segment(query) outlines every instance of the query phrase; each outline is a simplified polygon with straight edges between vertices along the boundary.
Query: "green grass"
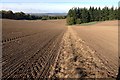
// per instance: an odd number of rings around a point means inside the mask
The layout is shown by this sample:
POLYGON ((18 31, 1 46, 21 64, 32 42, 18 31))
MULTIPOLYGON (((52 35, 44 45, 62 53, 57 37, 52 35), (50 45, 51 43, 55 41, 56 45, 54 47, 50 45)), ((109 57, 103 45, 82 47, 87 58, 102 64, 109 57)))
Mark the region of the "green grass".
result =
POLYGON ((97 23, 97 21, 93 22, 85 23, 83 23, 79 25, 84 26, 92 25, 97 23))

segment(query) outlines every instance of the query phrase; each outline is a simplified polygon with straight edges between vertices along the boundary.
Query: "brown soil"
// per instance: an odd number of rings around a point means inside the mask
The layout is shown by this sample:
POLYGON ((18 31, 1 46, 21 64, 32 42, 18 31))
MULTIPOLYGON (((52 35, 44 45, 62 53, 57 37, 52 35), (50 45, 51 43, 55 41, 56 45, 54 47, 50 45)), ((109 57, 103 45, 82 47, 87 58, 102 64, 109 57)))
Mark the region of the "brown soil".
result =
POLYGON ((2 43, 3 43, 2 47, 3 51, 2 58, 2 66, 3 78, 35 78, 48 77, 49 73, 51 69, 51 66, 53 66, 55 60, 57 55, 58 55, 59 46, 61 42, 62 37, 66 28, 64 24, 65 24, 65 20, 47 21, 31 21, 17 20, 19 21, 13 20, 3 20, 3 38, 2 43), (59 22, 59 26, 58 24, 59 22))
POLYGON ((59 78, 115 78, 117 72, 114 71, 117 71, 117 68, 113 70, 111 68, 111 70, 108 68, 114 67, 109 64, 105 63, 106 62, 108 61, 106 60, 103 61, 103 59, 99 58, 101 56, 98 56, 97 51, 93 49, 89 46, 88 46, 86 42, 82 40, 76 32, 70 27, 68 27, 68 29, 66 33, 64 35, 62 44, 64 45, 62 46, 60 55, 58 63, 56 67, 55 72, 53 76, 59 78))
POLYGON ((3 78, 36 78, 47 77, 68 78, 115 78, 118 72, 117 73, 118 67, 118 32, 117 21, 107 21, 98 23, 93 25, 85 26, 67 26, 66 28, 65 21, 66 20, 50 20, 42 21, 38 20, 34 21, 34 20, 29 21, 25 20, 9 20, 5 19, 4 18, 3 22, 2 45, 3 52, 2 57, 2 66, 3 78))

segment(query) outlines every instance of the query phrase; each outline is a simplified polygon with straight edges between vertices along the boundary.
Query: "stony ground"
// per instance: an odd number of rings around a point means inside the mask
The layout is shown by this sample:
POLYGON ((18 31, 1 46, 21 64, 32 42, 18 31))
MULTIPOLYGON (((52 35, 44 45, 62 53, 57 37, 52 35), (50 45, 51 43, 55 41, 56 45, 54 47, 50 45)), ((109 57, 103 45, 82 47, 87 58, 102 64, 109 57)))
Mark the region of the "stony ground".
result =
POLYGON ((115 75, 114 72, 108 70, 106 65, 104 65, 103 61, 98 58, 96 54, 96 51, 91 49, 86 43, 87 42, 83 41, 80 37, 79 38, 76 32, 69 26, 68 25, 68 30, 66 32, 63 37, 62 46, 61 45, 60 55, 58 59, 58 63, 57 61, 55 68, 53 69, 54 71, 51 76, 51 77, 62 78, 112 78, 116 77, 116 73, 115 75))

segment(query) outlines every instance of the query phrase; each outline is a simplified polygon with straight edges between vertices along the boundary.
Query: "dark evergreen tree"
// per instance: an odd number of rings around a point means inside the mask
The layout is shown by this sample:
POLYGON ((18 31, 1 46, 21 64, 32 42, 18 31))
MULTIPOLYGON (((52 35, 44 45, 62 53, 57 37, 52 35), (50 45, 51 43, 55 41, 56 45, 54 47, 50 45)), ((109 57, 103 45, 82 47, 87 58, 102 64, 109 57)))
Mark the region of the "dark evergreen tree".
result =
POLYGON ((67 18, 67 23, 70 25, 76 24, 76 16, 77 18, 76 13, 74 8, 73 8, 69 10, 67 18))
POLYGON ((111 20, 115 19, 114 11, 114 7, 112 7, 109 11, 109 20, 111 20))
POLYGON ((98 21, 101 21, 102 19, 102 14, 100 6, 98 9, 98 15, 97 13, 98 17, 98 21))
POLYGON ((105 7, 101 9, 99 6, 99 8, 95 7, 97 8, 91 7, 89 9, 83 8, 73 8, 69 10, 67 17, 67 23, 71 25, 74 24, 78 24, 90 22, 95 21, 102 21, 109 20, 120 19, 119 17, 120 11, 119 12, 120 8, 116 9, 118 8, 114 9, 114 7, 111 8, 105 7))
POLYGON ((119 15, 120 17, 120 12, 119 7, 117 10, 117 7, 114 11, 114 19, 118 19, 119 15))
POLYGON ((94 7, 90 7, 89 10, 90 17, 90 21, 94 21, 94 17, 95 19, 94 14, 94 7))
POLYGON ((87 9, 85 8, 83 8, 81 16, 82 16, 81 20, 82 18, 82 23, 85 23, 90 22, 90 15, 87 9))

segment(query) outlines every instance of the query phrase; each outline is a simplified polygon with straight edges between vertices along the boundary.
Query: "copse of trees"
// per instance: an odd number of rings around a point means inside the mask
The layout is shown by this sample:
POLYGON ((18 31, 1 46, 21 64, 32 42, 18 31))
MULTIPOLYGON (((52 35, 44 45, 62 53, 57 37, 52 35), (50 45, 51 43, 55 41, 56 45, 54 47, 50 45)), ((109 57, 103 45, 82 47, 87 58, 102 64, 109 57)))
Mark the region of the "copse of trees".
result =
POLYGON ((14 13, 10 10, 8 11, 1 10, 3 11, 0 11, 0 14, 2 14, 2 18, 5 19, 9 19, 22 20, 33 20, 41 18, 33 15, 27 14, 26 14, 22 12, 18 12, 14 13))
POLYGON ((47 20, 60 19, 65 19, 67 17, 65 16, 41 16, 41 19, 43 20, 47 20))
POLYGON ((120 11, 120 6, 119 8, 115 8, 114 10, 114 7, 108 8, 109 7, 105 7, 101 9, 99 6, 99 8, 95 7, 97 8, 91 7, 89 9, 85 8, 74 8, 70 9, 67 15, 67 24, 70 25, 78 24, 91 22, 96 21, 100 21, 111 20, 115 20, 119 19, 120 21, 120 15, 119 17, 120 11))
POLYGON ((45 20, 58 19, 65 19, 67 17, 65 16, 38 16, 22 13, 24 12, 19 12, 13 13, 11 10, 7 11, 1 10, 3 11, 0 11, 1 16, 2 14, 1 18, 5 19, 9 19, 22 20, 37 20, 37 19, 41 20, 45 20))

